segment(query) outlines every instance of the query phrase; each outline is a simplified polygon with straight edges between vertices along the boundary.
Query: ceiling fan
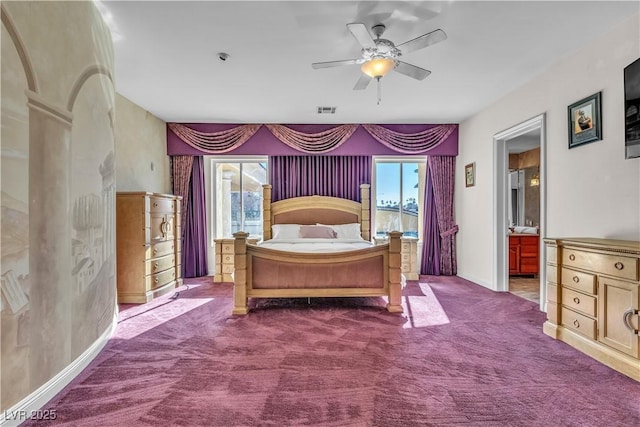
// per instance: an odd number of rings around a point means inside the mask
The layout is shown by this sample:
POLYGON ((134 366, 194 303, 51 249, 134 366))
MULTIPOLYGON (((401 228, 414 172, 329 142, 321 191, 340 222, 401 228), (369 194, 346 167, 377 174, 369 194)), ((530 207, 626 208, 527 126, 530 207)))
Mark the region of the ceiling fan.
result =
POLYGON ((440 29, 430 32, 396 46, 391 40, 380 38, 387 27, 383 24, 374 25, 371 29, 376 38, 372 37, 365 25, 361 23, 350 23, 346 26, 362 47, 361 51, 362 57, 355 59, 312 63, 312 68, 317 69, 348 65, 361 65, 362 74, 353 89, 358 90, 364 90, 374 78, 378 81, 378 105, 380 101, 380 79, 392 70, 418 80, 422 80, 432 73, 428 70, 402 61, 397 59, 404 54, 433 45, 446 39, 447 37, 444 31, 440 29))

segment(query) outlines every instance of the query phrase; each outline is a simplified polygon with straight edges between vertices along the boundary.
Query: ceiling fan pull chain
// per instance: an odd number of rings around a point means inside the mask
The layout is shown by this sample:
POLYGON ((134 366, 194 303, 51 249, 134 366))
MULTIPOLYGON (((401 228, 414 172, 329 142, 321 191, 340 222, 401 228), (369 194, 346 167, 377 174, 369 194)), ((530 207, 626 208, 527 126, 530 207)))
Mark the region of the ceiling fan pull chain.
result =
POLYGON ((377 105, 380 105, 381 99, 381 79, 380 77, 376 77, 377 81, 377 105))

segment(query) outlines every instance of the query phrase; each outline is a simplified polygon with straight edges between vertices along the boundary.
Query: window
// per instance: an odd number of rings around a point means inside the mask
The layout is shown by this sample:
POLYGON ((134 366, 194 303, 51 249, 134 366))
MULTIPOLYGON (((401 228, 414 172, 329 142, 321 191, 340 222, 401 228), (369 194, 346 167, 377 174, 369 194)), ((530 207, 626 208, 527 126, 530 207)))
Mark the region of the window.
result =
POLYGON ((212 158, 213 218, 212 222, 214 229, 211 235, 215 238, 231 238, 234 232, 243 231, 249 233, 252 238, 262 238, 262 185, 267 183, 268 178, 267 167, 267 158, 234 158, 212 158))
POLYGON ((423 200, 426 165, 426 158, 374 158, 375 206, 374 220, 376 237, 385 237, 389 231, 402 231, 405 236, 418 238, 422 232, 422 222, 423 200))

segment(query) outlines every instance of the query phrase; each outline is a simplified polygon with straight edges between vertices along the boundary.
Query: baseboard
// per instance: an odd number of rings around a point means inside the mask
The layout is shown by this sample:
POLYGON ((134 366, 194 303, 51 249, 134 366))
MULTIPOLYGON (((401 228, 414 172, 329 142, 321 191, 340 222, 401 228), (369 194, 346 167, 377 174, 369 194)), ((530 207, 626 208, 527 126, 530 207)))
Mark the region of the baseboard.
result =
POLYGON ((461 278, 469 281, 489 289, 495 291, 496 291, 496 289, 493 283, 489 282, 486 281, 473 276, 458 272, 457 276, 461 278))
POLYGON ((17 426, 33 416, 34 418, 42 421, 55 419, 57 415, 53 410, 49 411, 45 411, 39 410, 45 405, 87 367, 92 360, 98 355, 115 331, 117 325, 118 309, 116 305, 112 324, 91 346, 70 364, 59 373, 46 383, 12 407, 3 411, 0 415, 0 427, 12 427, 17 426))

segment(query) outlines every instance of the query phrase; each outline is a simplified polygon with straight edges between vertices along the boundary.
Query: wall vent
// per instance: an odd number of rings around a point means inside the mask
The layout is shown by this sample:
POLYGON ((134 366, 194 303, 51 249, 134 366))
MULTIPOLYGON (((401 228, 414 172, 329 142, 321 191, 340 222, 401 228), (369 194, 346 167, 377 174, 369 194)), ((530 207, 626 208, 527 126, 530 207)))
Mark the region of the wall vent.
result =
POLYGON ((337 107, 319 106, 317 108, 317 114, 335 114, 337 107))

